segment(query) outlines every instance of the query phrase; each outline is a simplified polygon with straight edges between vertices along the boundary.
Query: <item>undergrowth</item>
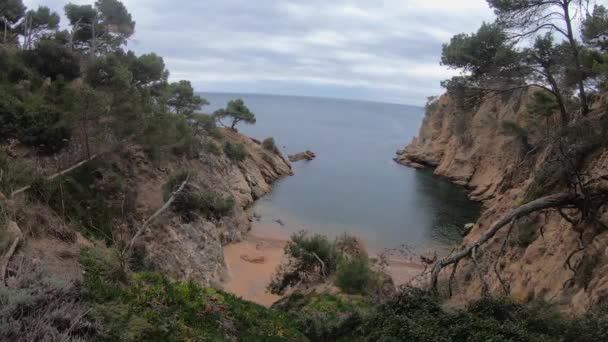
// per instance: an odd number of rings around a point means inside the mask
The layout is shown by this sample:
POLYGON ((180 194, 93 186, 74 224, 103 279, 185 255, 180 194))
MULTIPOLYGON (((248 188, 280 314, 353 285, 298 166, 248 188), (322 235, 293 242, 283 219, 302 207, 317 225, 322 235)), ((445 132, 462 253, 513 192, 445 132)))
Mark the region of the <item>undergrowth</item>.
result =
POLYGON ((85 301, 93 306, 93 315, 103 327, 100 332, 99 340, 104 341, 228 341, 236 339, 247 341, 256 341, 279 340, 294 341, 305 340, 304 336, 298 332, 284 314, 270 310, 259 305, 244 301, 222 291, 203 287, 193 282, 172 282, 157 273, 145 272, 130 274, 123 280, 122 275, 113 271, 118 268, 111 252, 101 251, 98 247, 82 251, 82 263, 86 270, 83 292, 85 301))
MULTIPOLYGON (((210 220, 218 220, 231 213, 235 205, 235 200, 231 197, 225 198, 212 191, 208 191, 191 186, 185 186, 183 190, 176 194, 176 197, 172 205, 172 209, 179 214, 187 221, 194 221, 198 214, 210 220)), ((196 178, 196 174, 192 171, 186 170, 180 170, 170 177, 163 187, 164 200, 167 201, 179 188, 183 182, 189 179, 189 182, 194 182, 196 178)))

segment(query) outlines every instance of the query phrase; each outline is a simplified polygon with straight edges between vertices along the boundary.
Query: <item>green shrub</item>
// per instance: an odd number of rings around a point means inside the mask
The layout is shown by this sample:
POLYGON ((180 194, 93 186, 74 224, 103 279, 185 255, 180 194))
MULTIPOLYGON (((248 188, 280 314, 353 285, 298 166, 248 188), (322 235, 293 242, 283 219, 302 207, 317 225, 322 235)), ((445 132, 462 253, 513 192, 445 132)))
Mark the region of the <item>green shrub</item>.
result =
POLYGON ((242 144, 238 143, 234 143, 226 142, 224 145, 224 151, 227 156, 232 160, 239 162, 245 160, 246 156, 247 158, 247 153, 244 146, 242 144))
POLYGON ((207 219, 214 220, 218 220, 225 216, 229 215, 232 211, 235 204, 234 199, 230 198, 223 198, 213 192, 193 192, 187 191, 178 195, 172 205, 172 209, 183 217, 187 221, 193 221, 197 218, 196 214, 200 214, 207 219))
POLYGON ((365 294, 372 288, 373 288, 378 279, 374 271, 370 267, 368 255, 360 254, 348 259, 344 259, 338 264, 335 276, 335 283, 343 292, 350 294, 365 294))
POLYGON ((22 101, 16 96, 10 94, 0 87, 0 141, 4 141, 8 138, 14 138, 26 145, 37 148, 40 152, 48 154, 57 152, 67 145, 71 136, 71 128, 68 120, 61 110, 53 104, 47 102, 42 96, 31 96, 22 101))
POLYGON ((166 183, 162 187, 164 201, 166 201, 172 196, 174 192, 178 190, 182 183, 187 180, 193 180, 197 174, 191 170, 178 170, 170 176, 166 183))
POLYGON ((311 341, 331 341, 338 340, 357 328, 362 322, 370 316, 374 309, 374 305, 364 297, 359 296, 336 295, 325 293, 318 293, 302 294, 297 292, 274 304, 272 308, 281 312, 285 312, 291 317, 297 328, 307 336, 311 341))
POLYGON ((91 238, 102 239, 109 243, 113 242, 112 234, 115 215, 122 208, 113 206, 110 199, 118 193, 124 193, 124 187, 123 180, 119 177, 114 178, 108 177, 103 178, 106 183, 104 188, 98 187, 98 180, 99 170, 104 168, 102 161, 93 161, 83 165, 65 176, 49 181, 39 178, 32 183, 32 188, 28 193, 31 199, 49 205, 59 216, 63 217, 70 223, 79 228, 85 236, 91 238))
POLYGON ((28 105, 26 110, 19 119, 19 124, 20 128, 18 132, 17 137, 23 144, 37 148, 41 152, 47 154, 56 153, 68 145, 72 130, 68 121, 64 117, 63 112, 51 104, 43 103, 28 105))
POLYGON ((221 151, 217 144, 212 142, 205 142, 202 147, 204 151, 210 154, 217 156, 221 155, 221 151))
POLYGON ((278 150, 278 149, 275 143, 274 138, 270 137, 263 140, 262 145, 264 149, 270 152, 276 153, 278 150))
POLYGON ((195 152, 200 148, 199 141, 194 131, 184 117, 165 113, 156 113, 139 124, 144 127, 137 136, 137 140, 143 145, 147 153, 154 162, 158 163, 164 159, 169 153, 180 155, 185 155, 191 157, 195 156, 195 152))
POLYGON ((111 271, 118 265, 113 257, 117 252, 110 250, 103 251, 83 250, 81 260, 86 272, 83 286, 84 300, 93 307, 92 316, 97 317, 100 328, 98 340, 110 341, 217 341, 239 339, 248 341, 275 340, 301 341, 305 339, 284 314, 270 310, 259 305, 244 301, 222 291, 203 287, 193 282, 171 282, 160 274, 143 272, 129 275, 126 281, 116 277, 111 271))
MULTIPOLYGON (((199 214, 208 219, 219 219, 230 214, 235 206, 235 202, 233 198, 223 198, 214 192, 208 191, 200 191, 191 187, 185 187, 177 196, 172 205, 172 209, 183 217, 187 221, 194 221, 199 214)), ((180 170, 170 177, 166 184, 163 187, 164 200, 167 201, 171 196, 189 176, 191 181, 194 181, 195 177, 194 172, 186 170, 180 170)))
POLYGON ((204 130, 206 133, 215 138, 221 137, 221 134, 216 124, 216 119, 210 115, 197 113, 197 114, 193 115, 193 126, 197 128, 197 130, 204 130))
POLYGON ((199 139, 195 134, 191 126, 184 120, 177 120, 174 125, 175 134, 172 142, 169 140, 169 146, 172 146, 172 150, 175 155, 179 155, 186 156, 192 158, 196 157, 197 153, 200 149, 200 143, 199 139))
POLYGON ((8 196, 14 191, 28 185, 32 184, 39 176, 33 168, 28 164, 16 159, 9 157, 5 152, 0 150, 0 173, 2 173, 2 177, 0 177, 0 192, 1 192, 8 196))
POLYGON ((24 52, 24 59, 28 65, 39 72, 44 77, 48 77, 55 80, 61 77, 67 80, 72 80, 80 77, 80 67, 79 58, 66 47, 52 40, 42 40, 37 44, 35 49, 24 52))
POLYGON ((273 278, 268 288, 273 294, 283 294, 288 288, 311 278, 328 277, 335 271, 338 263, 339 255, 333 243, 329 241, 327 237, 319 234, 309 235, 304 231, 294 234, 285 246, 285 254, 287 258, 287 263, 280 266, 273 278))
POLYGON ((376 315, 367 321, 353 335, 364 341, 391 340, 395 335, 405 341, 433 342, 438 341, 518 341, 522 342, 533 341, 560 341, 570 328, 555 311, 545 305, 523 305, 514 303, 508 300, 487 298, 470 304, 467 309, 450 312, 444 311, 438 298, 423 289, 406 288, 393 299, 376 310, 376 315))

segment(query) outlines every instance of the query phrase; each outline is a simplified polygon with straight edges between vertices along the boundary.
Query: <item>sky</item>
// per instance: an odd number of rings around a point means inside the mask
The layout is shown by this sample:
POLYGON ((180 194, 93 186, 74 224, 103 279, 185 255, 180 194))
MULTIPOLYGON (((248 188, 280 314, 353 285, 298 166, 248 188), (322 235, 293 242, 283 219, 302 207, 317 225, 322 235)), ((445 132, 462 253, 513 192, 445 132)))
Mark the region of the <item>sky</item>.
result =
MULTIPOLYGON (((442 44, 458 33, 476 31, 483 21, 492 21, 494 16, 484 0, 201 0, 122 0, 136 22, 136 32, 126 47, 138 53, 154 52, 164 57, 172 81, 189 79, 198 92, 231 92, 334 97, 418 105, 424 104, 428 96, 437 95, 443 92, 439 82, 457 73, 439 65, 442 44)), ((61 13, 68 0, 24 0, 29 9, 44 5, 61 13)), ((73 4, 92 4, 93 0, 72 0, 73 4)))

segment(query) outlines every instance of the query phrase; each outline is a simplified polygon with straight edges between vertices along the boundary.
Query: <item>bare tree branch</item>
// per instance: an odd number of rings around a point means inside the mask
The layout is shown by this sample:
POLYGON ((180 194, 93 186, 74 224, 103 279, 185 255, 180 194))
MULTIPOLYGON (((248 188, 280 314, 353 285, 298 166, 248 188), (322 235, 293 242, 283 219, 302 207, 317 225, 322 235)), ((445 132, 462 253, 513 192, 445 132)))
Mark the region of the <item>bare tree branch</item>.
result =
POLYGON ((523 205, 509 212, 491 225, 489 229, 473 244, 467 247, 455 254, 441 260, 434 265, 431 274, 431 285, 433 289, 437 288, 439 274, 442 269, 457 262, 466 257, 472 257, 474 251, 494 237, 499 230, 512 221, 528 215, 534 212, 549 208, 556 208, 575 203, 580 197, 569 193, 560 193, 544 197, 538 199, 523 205))
POLYGON ((157 210, 154 214, 147 219, 138 230, 124 250, 122 254, 126 256, 126 261, 130 257, 133 248, 137 240, 151 222, 152 222, 161 214, 168 209, 175 200, 178 194, 183 191, 187 184, 190 178, 189 174, 181 184, 180 187, 176 190, 163 206, 157 210))

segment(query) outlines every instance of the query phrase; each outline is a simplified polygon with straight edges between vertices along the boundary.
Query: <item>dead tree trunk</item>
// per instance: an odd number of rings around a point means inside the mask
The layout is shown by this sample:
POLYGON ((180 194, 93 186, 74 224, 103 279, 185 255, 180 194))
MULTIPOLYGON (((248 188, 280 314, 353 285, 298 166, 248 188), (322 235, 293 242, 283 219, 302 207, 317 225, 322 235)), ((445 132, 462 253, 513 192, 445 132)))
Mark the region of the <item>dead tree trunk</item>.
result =
POLYGON ((123 252, 126 260, 130 257, 133 248, 137 240, 148 226, 151 223, 161 214, 168 209, 175 200, 178 194, 183 191, 188 183, 190 177, 188 176, 182 183, 180 186, 172 195, 162 207, 157 210, 154 214, 147 219, 137 231, 123 252))
POLYGON ((559 208, 574 203, 579 199, 579 195, 574 195, 570 193, 561 193, 553 195, 546 196, 523 205, 509 212, 498 220, 493 223, 490 227, 476 242, 457 253, 449 256, 441 260, 434 265, 431 274, 431 287, 436 290, 439 275, 442 269, 450 265, 454 264, 467 257, 472 257, 474 252, 493 237, 494 237, 499 230, 508 224, 520 218, 528 215, 534 212, 550 208, 559 208))

